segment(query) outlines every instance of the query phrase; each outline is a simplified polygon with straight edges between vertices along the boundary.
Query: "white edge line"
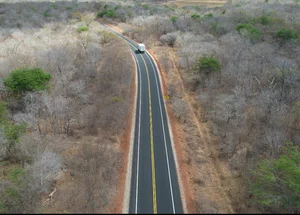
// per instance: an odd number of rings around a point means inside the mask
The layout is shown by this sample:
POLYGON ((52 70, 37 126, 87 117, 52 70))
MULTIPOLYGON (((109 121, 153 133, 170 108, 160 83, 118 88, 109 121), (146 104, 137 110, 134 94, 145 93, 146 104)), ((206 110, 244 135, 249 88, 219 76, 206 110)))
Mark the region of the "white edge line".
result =
MULTIPOLYGON (((138 152, 137 161, 137 170, 136 174, 137 179, 136 184, 136 203, 135 212, 137 215, 138 199, 138 192, 139 176, 139 158, 140 152, 139 154, 140 148, 140 136, 141 120, 141 92, 142 94, 141 89, 142 84, 141 79, 141 75, 139 75, 140 91, 140 98, 139 103, 140 101, 139 112, 139 123, 138 140, 138 150, 137 154, 138 152)), ((136 63, 138 67, 138 71, 140 74, 140 69, 138 61, 135 55, 134 56, 134 57, 136 61, 136 63)))
MULTIPOLYGON (((184 190, 182 183, 181 175, 179 169, 179 167, 177 159, 176 149, 175 149, 173 137, 171 123, 170 125, 170 120, 168 114, 168 112, 165 100, 163 99, 165 110, 167 118, 168 125, 171 142, 172 149, 175 162, 177 175, 178 179, 179 186, 181 191, 181 196, 183 208, 183 212, 187 214, 188 212, 186 205, 186 201, 185 197, 184 190)), ((156 62, 150 53, 146 50, 146 51, 151 58, 154 63, 157 70, 158 75, 160 82, 161 89, 163 95, 163 90, 164 88, 162 84, 162 79, 160 71, 156 63, 156 62)))
POLYGON ((158 84, 157 77, 154 66, 151 59, 150 59, 149 55, 146 55, 150 61, 151 65, 152 65, 156 83, 157 92, 159 103, 161 118, 162 125, 164 138, 164 143, 166 155, 167 165, 168 169, 168 173, 170 185, 171 198, 172 202, 173 213, 177 213, 176 212, 174 204, 173 189, 171 176, 170 171, 169 159, 167 146, 166 143, 166 138, 164 126, 163 114, 162 113, 161 100, 160 98, 158 84))
MULTIPOLYGON (((130 149, 129 149, 127 169, 126 180, 125 188, 123 206, 122 211, 123 215, 125 213, 129 213, 130 192, 131 186, 132 165, 133 157, 133 150, 135 133, 136 117, 136 112, 138 89, 138 76, 137 72, 138 72, 137 68, 137 64, 135 63, 135 84, 136 90, 134 100, 134 111, 132 119, 132 125, 130 143, 130 149)), ((135 61, 134 58, 132 59, 135 61)))

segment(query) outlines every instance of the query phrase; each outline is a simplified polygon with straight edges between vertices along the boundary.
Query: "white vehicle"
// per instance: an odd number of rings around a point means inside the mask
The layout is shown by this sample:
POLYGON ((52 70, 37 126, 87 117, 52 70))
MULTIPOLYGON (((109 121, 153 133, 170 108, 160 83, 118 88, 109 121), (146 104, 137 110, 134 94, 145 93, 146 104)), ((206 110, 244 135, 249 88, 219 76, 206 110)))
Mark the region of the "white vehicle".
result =
POLYGON ((145 51, 145 45, 143 44, 138 44, 138 51, 142 53, 146 52, 145 51))

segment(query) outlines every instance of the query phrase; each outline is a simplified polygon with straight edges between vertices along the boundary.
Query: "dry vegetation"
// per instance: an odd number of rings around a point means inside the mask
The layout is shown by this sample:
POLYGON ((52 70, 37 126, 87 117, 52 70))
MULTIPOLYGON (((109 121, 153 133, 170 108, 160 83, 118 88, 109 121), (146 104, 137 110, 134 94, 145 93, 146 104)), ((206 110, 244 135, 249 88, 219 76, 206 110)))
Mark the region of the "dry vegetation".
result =
POLYGON ((300 5, 295 1, 286 1, 285 4, 271 1, 230 1, 221 8, 212 8, 188 5, 179 8, 174 5, 142 4, 136 3, 133 15, 116 16, 117 21, 127 20, 123 23, 118 23, 124 34, 147 46, 157 58, 162 67, 170 98, 169 102, 177 119, 177 134, 181 151, 179 159, 184 176, 189 175, 186 180, 193 197, 188 203, 190 212, 221 213, 236 212, 241 213, 254 212, 299 212, 299 207, 291 206, 284 208, 278 205, 261 206, 253 196, 250 189, 253 179, 252 172, 261 160, 278 158, 286 141, 291 141, 296 145, 300 146, 299 126, 300 76, 299 51, 300 21, 299 17, 300 5), (214 56, 222 65, 221 72, 204 72, 196 67, 202 56, 214 56), (283 36, 287 31, 289 35, 283 36))
POLYGON ((95 13, 102 4, 93 2, 88 3, 63 2, 25 2, 12 4, 8 3, 0 3, 0 53, 1 102, 6 100, 10 121, 15 124, 26 123, 26 133, 21 136, 19 143, 15 145, 10 156, 6 156, 4 152, 5 135, 1 129, 0 184, 1 195, 0 200, 0 212, 17 213, 50 212, 54 213, 71 212, 76 213, 99 212, 109 212, 111 200, 115 198, 120 169, 123 168, 124 151, 122 151, 124 130, 127 125, 130 106, 132 102, 131 91, 134 67, 128 47, 123 41, 110 33, 105 31, 95 19, 95 13), (49 87, 43 91, 26 92, 19 95, 15 95, 8 91, 1 81, 13 70, 26 67, 31 68, 37 67, 52 75, 49 87))

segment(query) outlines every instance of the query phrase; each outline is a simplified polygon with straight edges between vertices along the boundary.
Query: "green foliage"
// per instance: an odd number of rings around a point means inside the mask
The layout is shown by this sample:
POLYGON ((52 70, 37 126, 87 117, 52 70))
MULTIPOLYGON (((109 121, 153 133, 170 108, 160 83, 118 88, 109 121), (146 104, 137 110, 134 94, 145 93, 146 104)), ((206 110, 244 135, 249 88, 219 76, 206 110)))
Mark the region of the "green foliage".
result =
POLYGON ((117 16, 114 10, 108 10, 106 14, 107 17, 111 18, 115 18, 117 16))
POLYGON ((5 140, 3 145, 6 147, 6 154, 9 156, 13 147, 17 145, 19 143, 19 139, 21 135, 25 132, 26 128, 26 124, 24 123, 20 125, 16 125, 10 121, 6 105, 8 105, 4 102, 1 102, 0 105, 0 129, 3 129, 5 137, 4 138, 5 140))
POLYGON ((51 7, 55 9, 59 8, 58 7, 56 4, 52 4, 51 7))
POLYGON ((212 72, 220 72, 221 70, 221 65, 219 61, 213 56, 209 57, 205 56, 200 58, 198 64, 198 68, 199 72, 206 72, 204 73, 208 74, 212 72))
POLYGON ((202 19, 205 20, 213 18, 215 16, 211 13, 207 13, 209 14, 205 14, 202 19))
POLYGON ((171 20, 174 24, 177 20, 179 18, 176 16, 172 16, 171 19, 171 20))
POLYGON ((8 197, 13 199, 20 198, 20 194, 18 190, 14 187, 9 187, 5 189, 5 193, 8 197))
POLYGON ((1 214, 6 213, 7 213, 8 208, 7 208, 6 204, 2 201, 0 201, 0 212, 1 214))
POLYGON ((18 183, 19 182, 23 179, 22 178, 25 174, 25 173, 24 169, 20 167, 16 167, 16 168, 11 169, 8 173, 9 178, 13 181, 18 183))
POLYGON ((88 30, 90 29, 86 26, 82 26, 77 28, 77 32, 89 31, 88 30))
POLYGON ((217 33, 217 30, 218 22, 215 21, 212 25, 210 30, 212 31, 210 32, 217 33))
POLYGON ((256 201, 259 205, 267 207, 280 208, 294 210, 300 209, 300 152, 299 147, 294 145, 290 142, 287 142, 283 148, 282 153, 279 158, 275 159, 266 159, 259 162, 254 172, 253 173, 254 179, 251 185, 251 192, 254 196, 256 201))
POLYGON ((271 22, 271 18, 270 17, 266 15, 262 15, 260 18, 260 21, 262 25, 269 25, 271 22))
POLYGON ((98 18, 102 18, 107 12, 107 10, 103 10, 101 11, 97 14, 97 16, 98 18))
POLYGON ((248 33, 247 34, 250 38, 251 39, 260 39, 261 37, 261 32, 256 28, 252 25, 250 24, 240 24, 236 26, 236 30, 240 33, 244 30, 248 33))
POLYGON ((8 120, 7 105, 7 103, 5 102, 1 102, 0 105, 0 124, 5 124, 8 120))
POLYGON ((285 41, 283 42, 289 41, 293 39, 297 39, 298 37, 297 33, 291 30, 292 29, 287 29, 283 28, 281 29, 278 31, 277 31, 276 35, 280 40, 285 41))
POLYGON ((150 8, 148 4, 144 4, 143 7, 145 10, 149 10, 149 8, 150 8))
POLYGON ((192 19, 197 20, 195 19, 200 19, 201 16, 198 14, 192 14, 191 17, 192 19))
POLYGON ((24 68, 22 69, 17 69, 11 72, 7 78, 3 81, 4 85, 8 88, 8 90, 12 92, 17 93, 28 91, 38 91, 43 90, 45 89, 47 84, 50 80, 51 79, 51 75, 47 73, 45 73, 42 69, 38 68, 34 68, 30 69, 28 68, 24 68))
POLYGON ((117 16, 114 10, 106 10, 106 9, 102 11, 97 14, 98 19, 99 18, 102 18, 104 16, 111 18, 115 18, 117 16))
POLYGON ((44 17, 50 17, 50 13, 49 15, 50 9, 47 9, 44 13, 44 17))

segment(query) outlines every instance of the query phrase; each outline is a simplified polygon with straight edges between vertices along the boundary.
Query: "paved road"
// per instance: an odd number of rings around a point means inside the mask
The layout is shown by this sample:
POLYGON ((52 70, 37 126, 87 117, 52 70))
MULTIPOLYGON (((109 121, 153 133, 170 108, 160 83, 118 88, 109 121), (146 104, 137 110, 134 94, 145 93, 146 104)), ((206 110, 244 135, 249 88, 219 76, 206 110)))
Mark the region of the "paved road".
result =
POLYGON ((135 131, 133 151, 131 184, 130 189, 130 194, 129 213, 183 213, 182 205, 176 170, 171 142, 163 97, 158 75, 157 69, 150 55, 146 52, 142 54, 137 52, 137 44, 131 40, 123 36, 107 26, 105 26, 128 42, 135 58, 138 70, 138 93, 137 97, 135 131))

